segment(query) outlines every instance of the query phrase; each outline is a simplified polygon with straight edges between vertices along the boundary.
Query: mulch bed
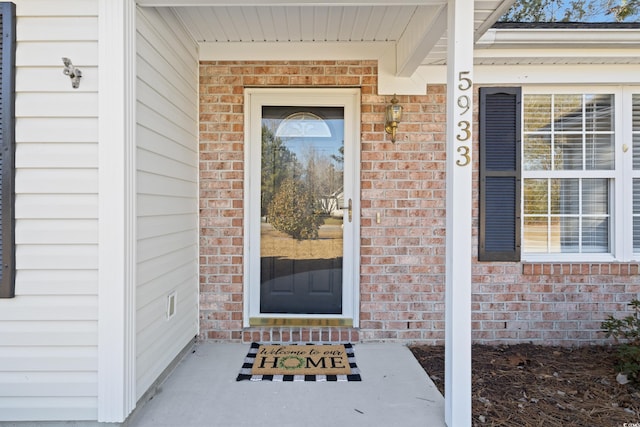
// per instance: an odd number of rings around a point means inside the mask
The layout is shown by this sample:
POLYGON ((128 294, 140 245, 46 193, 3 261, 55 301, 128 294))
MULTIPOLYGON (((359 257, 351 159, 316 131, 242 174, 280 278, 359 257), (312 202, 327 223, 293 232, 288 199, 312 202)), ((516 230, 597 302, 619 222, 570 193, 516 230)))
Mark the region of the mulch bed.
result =
MULTIPOLYGON (((496 346, 474 345, 472 355, 472 404, 473 426, 564 427, 572 426, 615 427, 640 423, 640 390, 630 385, 620 385, 616 380, 615 359, 615 348, 610 346, 594 346, 571 348, 518 344, 509 346, 496 346)), ((412 353, 444 395, 444 346, 410 346, 412 353)))

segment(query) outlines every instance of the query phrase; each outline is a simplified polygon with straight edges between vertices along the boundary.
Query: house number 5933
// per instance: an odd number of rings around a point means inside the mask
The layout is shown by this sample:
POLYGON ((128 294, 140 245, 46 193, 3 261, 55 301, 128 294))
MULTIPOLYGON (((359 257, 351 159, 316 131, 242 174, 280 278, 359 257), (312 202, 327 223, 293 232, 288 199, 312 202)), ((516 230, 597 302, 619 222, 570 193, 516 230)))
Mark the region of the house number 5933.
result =
MULTIPOLYGON (((473 84, 472 80, 468 77, 469 71, 461 71, 458 78, 459 80, 458 89, 463 93, 457 97, 456 104, 460 116, 464 116, 471 111, 471 103, 470 92, 473 84)), ((471 130, 471 123, 467 120, 460 120, 457 124, 459 131, 455 138, 462 143, 470 140, 472 135, 471 130)), ((471 161, 470 149, 469 145, 459 145, 457 151, 462 158, 456 161, 456 164, 461 167, 469 165, 471 161)))

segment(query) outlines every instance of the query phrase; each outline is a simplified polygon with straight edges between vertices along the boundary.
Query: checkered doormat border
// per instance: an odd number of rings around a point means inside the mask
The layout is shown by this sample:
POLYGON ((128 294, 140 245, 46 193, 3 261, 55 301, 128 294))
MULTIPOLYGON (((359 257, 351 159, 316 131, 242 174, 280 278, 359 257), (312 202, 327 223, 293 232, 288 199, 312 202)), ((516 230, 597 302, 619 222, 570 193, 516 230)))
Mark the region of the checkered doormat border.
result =
POLYGON ((351 370, 351 374, 347 375, 252 375, 252 367, 256 357, 260 344, 253 342, 251 346, 240 371, 236 379, 238 381, 246 380, 255 381, 270 381, 283 382, 306 381, 315 381, 319 382, 324 381, 342 382, 353 381, 361 381, 360 371, 356 363, 355 358, 354 347, 351 343, 343 344, 348 358, 351 370))

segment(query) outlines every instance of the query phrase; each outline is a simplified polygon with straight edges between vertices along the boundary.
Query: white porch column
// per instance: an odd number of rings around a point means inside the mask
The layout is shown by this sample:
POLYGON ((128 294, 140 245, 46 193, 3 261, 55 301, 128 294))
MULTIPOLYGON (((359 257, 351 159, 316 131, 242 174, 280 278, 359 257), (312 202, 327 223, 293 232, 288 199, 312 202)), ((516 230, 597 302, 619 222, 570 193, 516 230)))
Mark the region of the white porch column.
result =
POLYGON ((466 427, 471 425, 471 312, 472 218, 472 133, 474 0, 449 0, 448 5, 447 103, 446 215, 446 280, 445 385, 445 421, 449 427, 466 427))
POLYGON ((99 0, 99 41, 98 45, 99 81, 99 194, 98 198, 99 208, 98 343, 98 422, 123 422, 136 405, 135 381, 135 118, 135 67, 135 0, 99 0))

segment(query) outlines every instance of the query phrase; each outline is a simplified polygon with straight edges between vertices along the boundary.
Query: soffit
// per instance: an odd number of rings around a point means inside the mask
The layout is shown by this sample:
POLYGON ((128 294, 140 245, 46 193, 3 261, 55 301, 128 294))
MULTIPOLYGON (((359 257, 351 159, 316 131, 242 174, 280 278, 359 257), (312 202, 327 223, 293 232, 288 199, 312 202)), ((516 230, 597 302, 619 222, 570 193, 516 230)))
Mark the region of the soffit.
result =
MULTIPOLYGON (((329 0, 322 1, 308 0, 282 0, 278 1, 256 0, 138 0, 138 5, 145 7, 170 7, 183 23, 193 38, 200 43, 230 44, 263 43, 271 47, 274 43, 282 44, 284 49, 287 43, 315 42, 377 42, 394 43, 396 48, 396 75, 408 77, 413 74, 419 65, 444 61, 446 57, 447 0, 353 0, 349 1, 329 0)), ((474 36, 476 40, 507 10, 514 0, 474 0, 474 36)))
MULTIPOLYGON (((178 16, 193 39, 211 51, 211 44, 226 52, 245 49, 253 55, 259 48, 261 56, 283 57, 289 51, 297 55, 313 44, 324 52, 335 52, 336 57, 348 56, 359 43, 370 52, 378 42, 381 51, 393 45, 393 53, 386 56, 392 63, 384 67, 391 77, 412 78, 420 65, 446 65, 447 47, 447 0, 278 0, 137 0, 138 5, 144 7, 167 7, 178 16)), ((475 42, 474 63, 478 65, 569 64, 640 64, 640 30, 636 28, 518 28, 490 28, 515 0, 474 0, 474 36, 475 42)), ((423 86, 420 80, 415 86, 423 86)))

